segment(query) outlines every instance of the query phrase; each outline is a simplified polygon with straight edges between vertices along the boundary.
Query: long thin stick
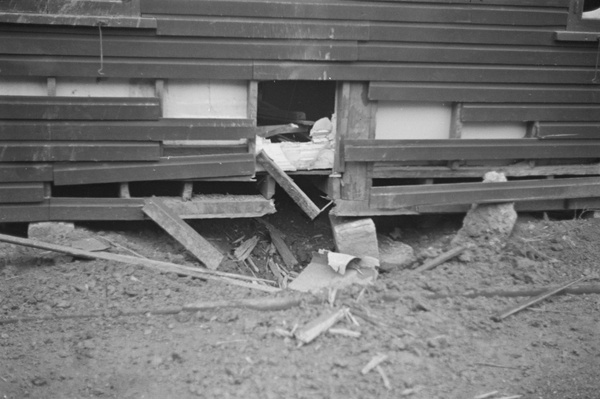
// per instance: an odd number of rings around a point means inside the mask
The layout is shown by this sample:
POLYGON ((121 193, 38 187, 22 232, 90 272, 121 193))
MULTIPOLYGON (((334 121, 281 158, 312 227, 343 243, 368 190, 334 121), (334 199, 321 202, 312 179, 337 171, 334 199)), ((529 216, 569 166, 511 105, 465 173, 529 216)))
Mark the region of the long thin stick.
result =
POLYGON ((549 297, 587 278, 585 276, 553 289, 549 290, 542 294, 528 300, 516 306, 509 308, 502 312, 492 317, 492 320, 498 322, 524 309, 544 300, 549 297))
POLYGON ((422 265, 415 269, 414 270, 415 273, 420 273, 425 271, 430 270, 447 261, 455 257, 466 250, 468 248, 464 246, 460 246, 450 250, 431 260, 422 264, 422 265))
POLYGON ((122 263, 138 265, 166 272, 171 272, 184 275, 225 282, 232 284, 269 292, 279 292, 280 288, 249 283, 247 281, 255 282, 259 281, 274 283, 269 280, 265 280, 247 276, 210 270, 205 268, 184 266, 172 263, 123 255, 114 254, 102 252, 91 252, 54 244, 47 243, 35 240, 21 238, 8 235, 0 234, 0 241, 18 245, 52 251, 89 259, 98 259, 122 263))

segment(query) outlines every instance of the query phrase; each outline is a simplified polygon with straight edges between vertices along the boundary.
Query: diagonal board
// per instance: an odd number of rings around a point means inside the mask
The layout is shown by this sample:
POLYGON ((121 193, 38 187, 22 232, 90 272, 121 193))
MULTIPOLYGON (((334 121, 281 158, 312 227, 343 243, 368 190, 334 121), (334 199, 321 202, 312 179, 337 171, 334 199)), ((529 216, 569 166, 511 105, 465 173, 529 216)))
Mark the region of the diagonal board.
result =
POLYGON ((153 197, 146 200, 143 209, 141 210, 181 244, 198 259, 209 269, 216 270, 219 266, 224 256, 205 239, 180 218, 158 198, 153 197))
POLYGON ((299 187, 294 182, 263 150, 257 156, 257 161, 275 180, 290 196, 311 219, 317 218, 321 211, 299 187))

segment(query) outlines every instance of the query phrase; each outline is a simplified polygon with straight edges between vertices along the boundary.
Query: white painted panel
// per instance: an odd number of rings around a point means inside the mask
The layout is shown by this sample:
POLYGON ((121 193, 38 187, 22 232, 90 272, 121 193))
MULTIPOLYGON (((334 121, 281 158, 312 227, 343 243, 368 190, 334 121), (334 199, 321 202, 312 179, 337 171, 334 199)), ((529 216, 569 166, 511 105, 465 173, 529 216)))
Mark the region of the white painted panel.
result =
POLYGON ((163 116, 167 118, 247 118, 247 95, 248 83, 244 81, 203 81, 170 79, 165 81, 163 99, 163 116))
POLYGON ((376 139, 394 139, 398 140, 409 139, 445 139, 449 138, 452 108, 450 104, 436 103, 419 103, 389 102, 379 101, 376 116, 376 139))
POLYGON ((27 96, 46 96, 48 92, 47 87, 47 78, 31 77, 0 77, 0 95, 27 96))
POLYGON ((155 96, 155 85, 153 80, 143 79, 127 79, 105 78, 98 79, 94 78, 57 78, 56 87, 56 96, 62 96, 85 97, 150 97, 155 96))
POLYGON ((522 123, 471 123, 467 124, 464 124, 462 130, 462 139, 515 139, 524 138, 526 134, 526 124, 522 123))

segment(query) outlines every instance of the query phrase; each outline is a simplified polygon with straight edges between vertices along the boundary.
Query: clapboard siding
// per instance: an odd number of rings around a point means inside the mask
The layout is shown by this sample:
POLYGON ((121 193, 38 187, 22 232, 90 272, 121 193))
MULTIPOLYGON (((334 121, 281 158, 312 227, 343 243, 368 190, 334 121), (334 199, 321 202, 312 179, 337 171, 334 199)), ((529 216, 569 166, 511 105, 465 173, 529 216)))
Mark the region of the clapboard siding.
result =
MULTIPOLYGON (((155 58, 159 53, 162 58, 242 59, 269 59, 353 61, 358 59, 358 47, 355 41, 331 41, 326 35, 324 40, 284 40, 276 35, 274 40, 206 39, 174 38, 151 38, 143 36, 109 37, 103 38, 103 53, 105 57, 128 57, 155 58)), ((85 35, 77 37, 66 34, 41 36, 35 33, 0 33, 0 53, 9 54, 53 56, 73 56, 96 57, 98 53, 98 38, 85 35)))
POLYGON ((158 121, 124 121, 60 122, 18 121, 0 121, 0 136, 2 140, 33 141, 55 140, 62 141, 107 141, 153 141, 176 140, 233 140, 253 138, 256 130, 251 119, 162 119, 158 121))
POLYGON ((313 39, 362 40, 369 40, 369 24, 351 21, 338 22, 326 21, 284 20, 275 20, 216 18, 180 18, 159 18, 158 23, 157 34, 171 36, 235 37, 240 38, 300 39, 313 39))
POLYGON ((578 142, 559 142, 543 141, 532 139, 513 139, 493 140, 464 139, 460 140, 345 140, 344 145, 344 159, 348 162, 378 162, 448 160, 492 160, 515 159, 553 159, 600 158, 600 141, 578 142))
POLYGON ((461 120, 464 122, 520 122, 543 121, 600 121, 600 105, 581 104, 567 105, 561 104, 557 105, 553 104, 463 104, 461 114, 461 120))
POLYGON ((489 85, 455 84, 407 83, 385 82, 370 83, 369 96, 370 100, 396 101, 461 102, 504 103, 510 102, 529 103, 591 103, 596 104, 600 103, 600 92, 594 87, 551 85, 489 85))
MULTIPOLYGON (((262 62, 256 61, 254 65, 254 80, 347 80, 376 82, 381 81, 430 83, 432 82, 461 83, 552 84, 574 84, 594 86, 593 80, 595 72, 593 67, 552 67, 471 65, 412 63, 354 63, 350 65, 339 63, 283 62, 266 61, 262 62)), ((408 97, 403 99, 410 101, 408 97)))
POLYGON ((158 162, 148 163, 133 163, 75 164, 55 165, 54 170, 54 184, 59 185, 109 183, 127 181, 146 181, 178 179, 191 179, 236 176, 246 176, 254 174, 254 156, 250 154, 228 154, 226 155, 208 155, 161 158, 158 162))
POLYGON ((85 0, 71 1, 73 0, 19 0, 17 1, 6 1, 0 2, 0 11, 9 12, 17 12, 51 14, 83 15, 106 16, 135 16, 140 14, 140 0, 103 1, 85 0))
POLYGON ((0 163, 0 182, 50 182, 53 178, 52 164, 26 163, 15 163, 17 164, 0 163))
MULTIPOLYGON (((195 59, 189 60, 162 58, 147 58, 143 59, 129 58, 104 58, 102 72, 104 77, 141 78, 163 78, 245 80, 253 80, 253 62, 249 60, 232 61, 195 59)), ((74 77, 97 77, 100 66, 100 57, 45 57, 0 55, 0 69, 3 76, 35 76, 74 77)))
POLYGON ((0 203, 33 203, 43 201, 44 197, 44 190, 43 183, 0 183, 0 203))
POLYGON ((10 96, 0 96, 0 119, 44 119, 67 120, 155 120, 159 118, 162 112, 158 98, 102 98, 80 97, 62 97, 10 96))
POLYGON ((380 21, 410 22, 488 24, 497 25, 551 26, 565 25, 567 20, 566 10, 528 8, 524 7, 465 5, 458 4, 440 5, 405 3, 388 4, 364 2, 327 2, 249 1, 212 0, 206 1, 184 0, 174 0, 167 2, 160 0, 143 0, 141 4, 142 14, 221 16, 267 18, 314 19, 380 21))
POLYGON ((61 142, 34 142, 0 141, 0 162, 70 162, 93 161, 157 161, 160 156, 160 145, 155 143, 104 142, 106 141, 84 142, 69 141, 61 142))

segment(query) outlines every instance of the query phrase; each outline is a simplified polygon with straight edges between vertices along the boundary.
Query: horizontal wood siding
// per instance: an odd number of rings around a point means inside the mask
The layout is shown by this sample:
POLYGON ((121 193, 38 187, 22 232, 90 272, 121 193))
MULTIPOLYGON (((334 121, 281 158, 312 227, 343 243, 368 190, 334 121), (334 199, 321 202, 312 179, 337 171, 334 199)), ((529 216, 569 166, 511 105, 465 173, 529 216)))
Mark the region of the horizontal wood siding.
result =
POLYGON ((0 162, 70 162, 93 161, 157 161, 160 156, 160 145, 156 143, 107 142, 103 141, 87 142, 68 141, 64 142, 34 142, 0 141, 0 162))
POLYGON ((0 183, 0 203, 30 203, 43 201, 44 197, 44 190, 43 183, 0 183))
POLYGON ((600 105, 582 104, 571 104, 573 105, 564 104, 463 104, 462 108, 461 119, 464 122, 515 122, 538 121, 600 121, 600 105))

